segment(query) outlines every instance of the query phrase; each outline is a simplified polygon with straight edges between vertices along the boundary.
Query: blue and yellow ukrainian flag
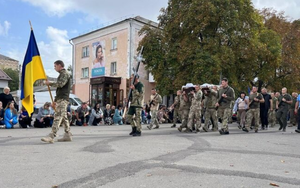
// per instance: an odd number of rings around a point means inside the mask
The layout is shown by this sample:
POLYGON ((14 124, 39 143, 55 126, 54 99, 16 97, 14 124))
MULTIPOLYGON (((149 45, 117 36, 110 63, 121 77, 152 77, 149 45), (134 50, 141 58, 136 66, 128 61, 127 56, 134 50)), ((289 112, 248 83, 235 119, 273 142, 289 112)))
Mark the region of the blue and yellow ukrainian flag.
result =
POLYGON ((29 42, 22 68, 21 87, 21 95, 22 105, 24 106, 30 116, 34 110, 33 93, 34 89, 33 85, 35 81, 42 79, 47 79, 43 66, 39 51, 36 42, 33 31, 32 29, 29 42))

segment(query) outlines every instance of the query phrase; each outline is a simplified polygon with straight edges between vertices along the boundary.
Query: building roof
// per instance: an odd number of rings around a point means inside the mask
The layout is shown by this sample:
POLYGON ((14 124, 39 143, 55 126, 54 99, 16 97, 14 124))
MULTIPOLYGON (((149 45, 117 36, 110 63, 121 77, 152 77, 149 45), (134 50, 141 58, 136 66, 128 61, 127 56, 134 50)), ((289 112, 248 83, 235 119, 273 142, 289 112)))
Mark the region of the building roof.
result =
POLYGON ((146 25, 150 25, 153 26, 158 27, 158 23, 152 21, 148 19, 144 18, 140 16, 135 16, 137 17, 133 17, 125 19, 110 25, 94 30, 78 36, 71 39, 69 40, 71 41, 78 38, 88 35, 92 33, 97 32, 101 30, 106 29, 113 26, 120 24, 124 22, 131 21, 129 20, 134 20, 138 22, 142 23, 146 25))
POLYGON ((0 69, 0 80, 6 80, 11 81, 12 80, 4 71, 0 69))
POLYGON ((14 61, 18 62, 18 61, 9 57, 5 56, 1 54, 0 55, 0 60, 5 60, 14 61))

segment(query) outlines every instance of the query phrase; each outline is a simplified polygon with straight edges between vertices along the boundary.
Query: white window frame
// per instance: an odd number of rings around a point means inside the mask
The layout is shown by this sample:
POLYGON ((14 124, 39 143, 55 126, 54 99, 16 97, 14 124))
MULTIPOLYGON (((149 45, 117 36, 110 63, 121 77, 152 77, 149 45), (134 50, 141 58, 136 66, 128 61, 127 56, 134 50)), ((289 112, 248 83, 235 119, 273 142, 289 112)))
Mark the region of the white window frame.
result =
POLYGON ((89 68, 87 67, 83 68, 82 67, 81 76, 83 78, 89 78, 89 68))
POLYGON ((83 47, 82 48, 82 58, 89 57, 89 46, 85 46, 83 47))
POLYGON ((115 37, 116 38, 112 38, 111 49, 112 50, 117 50, 117 38, 115 37))
POLYGON ((111 68, 110 66, 111 74, 109 75, 116 75, 117 73, 117 62, 111 62, 111 68))

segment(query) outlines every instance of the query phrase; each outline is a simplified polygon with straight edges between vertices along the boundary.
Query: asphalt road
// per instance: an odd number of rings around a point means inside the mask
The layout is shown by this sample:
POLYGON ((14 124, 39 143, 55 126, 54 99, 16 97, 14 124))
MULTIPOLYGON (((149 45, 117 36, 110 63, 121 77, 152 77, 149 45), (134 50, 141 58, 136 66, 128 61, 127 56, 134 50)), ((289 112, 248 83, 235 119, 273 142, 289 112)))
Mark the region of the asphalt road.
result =
MULTIPOLYGON (((156 188, 160 187, 167 188, 197 187, 220 188, 258 188, 273 187, 277 185, 281 187, 300 188, 300 134, 294 132, 295 127, 289 127, 285 133, 278 131, 278 126, 264 131, 245 133, 238 129, 236 124, 230 124, 230 134, 221 136, 218 132, 198 133, 181 133, 176 129, 170 128, 171 124, 163 124, 160 129, 148 130, 144 124, 141 138, 128 136, 131 129, 129 125, 117 126, 79 127, 70 127, 74 136, 72 142, 48 144, 43 143, 39 140, 50 132, 50 128, 40 129, 16 129, 8 130, 0 129, 0 188, 49 188, 53 187, 64 188, 94 188, 98 187, 117 188, 130 188, 141 187, 156 188)), ((58 134, 63 135, 62 127, 58 134)))

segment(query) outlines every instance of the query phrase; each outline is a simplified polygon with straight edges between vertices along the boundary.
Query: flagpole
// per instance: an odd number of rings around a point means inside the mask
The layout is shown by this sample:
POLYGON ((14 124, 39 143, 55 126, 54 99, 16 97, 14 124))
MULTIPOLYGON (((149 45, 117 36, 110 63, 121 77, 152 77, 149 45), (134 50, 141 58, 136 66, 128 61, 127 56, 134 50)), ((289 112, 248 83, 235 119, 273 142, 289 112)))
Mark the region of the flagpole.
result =
POLYGON ((30 19, 29 22, 31 30, 33 30, 32 25, 30 19))
MULTIPOLYGON (((54 103, 53 97, 51 92, 49 84, 48 86, 47 84, 48 88, 48 89, 52 103, 54 103)), ((30 20, 29 21, 30 27, 33 32, 33 28, 30 20)), ((47 78, 47 80, 48 80, 48 79, 47 78)))

